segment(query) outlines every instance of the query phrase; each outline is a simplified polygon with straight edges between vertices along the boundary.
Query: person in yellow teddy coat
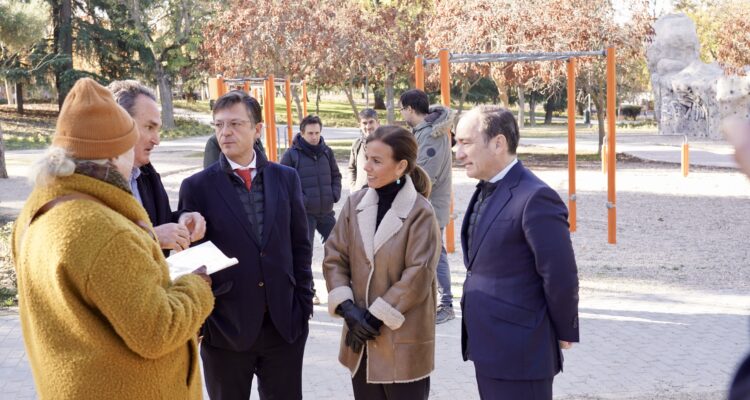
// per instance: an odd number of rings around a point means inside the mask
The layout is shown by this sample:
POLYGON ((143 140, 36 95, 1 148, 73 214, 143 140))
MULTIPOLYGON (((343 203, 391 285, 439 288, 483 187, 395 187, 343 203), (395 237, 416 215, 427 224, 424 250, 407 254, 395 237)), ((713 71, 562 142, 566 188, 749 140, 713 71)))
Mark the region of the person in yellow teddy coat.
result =
POLYGON ((40 399, 201 399, 202 393, 196 334, 213 307, 210 279, 203 269, 171 281, 166 262, 145 211, 130 192, 128 181, 133 162, 133 149, 138 134, 132 118, 116 103, 109 91, 91 79, 85 78, 78 81, 64 101, 51 147, 35 165, 32 177, 36 184, 15 224, 12 247, 18 279, 19 309, 26 350, 40 399))

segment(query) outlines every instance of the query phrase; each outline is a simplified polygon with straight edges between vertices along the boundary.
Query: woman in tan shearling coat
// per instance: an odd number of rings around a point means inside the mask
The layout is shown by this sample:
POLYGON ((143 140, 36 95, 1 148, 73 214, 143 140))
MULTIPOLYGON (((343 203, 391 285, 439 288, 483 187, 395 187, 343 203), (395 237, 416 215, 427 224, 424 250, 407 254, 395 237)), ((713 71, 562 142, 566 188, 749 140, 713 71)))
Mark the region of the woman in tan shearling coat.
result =
POLYGON ((432 207, 426 198, 430 190, 429 176, 416 165, 417 145, 412 134, 400 127, 386 126, 377 129, 368 139, 366 143, 368 187, 352 194, 348 199, 333 231, 326 242, 323 269, 329 293, 329 313, 345 318, 339 361, 351 370, 355 399, 427 399, 429 392, 429 375, 434 369, 436 295, 435 272, 440 250, 440 233, 432 207))

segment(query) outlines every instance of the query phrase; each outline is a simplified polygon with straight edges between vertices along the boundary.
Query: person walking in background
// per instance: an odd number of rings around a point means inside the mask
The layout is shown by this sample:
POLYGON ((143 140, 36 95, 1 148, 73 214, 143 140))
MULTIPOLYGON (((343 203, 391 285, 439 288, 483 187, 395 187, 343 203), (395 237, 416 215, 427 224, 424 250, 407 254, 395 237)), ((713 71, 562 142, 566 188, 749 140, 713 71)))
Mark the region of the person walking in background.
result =
POLYGON ((361 135, 354 140, 350 154, 348 167, 349 171, 349 180, 350 194, 367 186, 367 175, 364 170, 364 166, 366 161, 364 145, 368 137, 380 126, 377 113, 374 109, 368 108, 359 112, 360 130, 361 135))
POLYGON ((431 185, 429 176, 417 164, 417 144, 412 134, 399 126, 382 126, 368 137, 366 143, 368 187, 349 196, 331 235, 326 243, 323 271, 329 293, 328 304, 329 314, 345 319, 338 360, 351 371, 354 396, 357 400, 407 400, 428 399, 431 374, 434 367, 436 298, 435 269, 440 255, 439 230, 433 209, 428 200, 431 185))
POLYGON ((302 362, 313 306, 311 261, 312 253, 300 181, 296 171, 286 166, 270 162, 253 147, 262 130, 261 108, 257 100, 240 91, 233 91, 219 98, 213 107, 213 124, 221 151, 218 161, 183 181, 180 191, 179 207, 200 212, 207 220, 206 240, 211 241, 228 256, 237 258, 240 264, 212 274, 217 305, 202 328, 201 354, 209 397, 213 400, 249 399, 254 376, 258 375, 260 399, 300 399, 302 395, 302 362))
POLYGON ((418 153, 417 164, 427 172, 432 182, 432 193, 429 198, 434 209, 441 231, 441 254, 437 270, 438 288, 440 296, 440 302, 437 312, 436 323, 440 324, 454 319, 455 315, 452 304, 453 300, 450 271, 446 250, 442 240, 444 230, 450 219, 450 210, 452 183, 452 166, 451 135, 450 131, 453 125, 454 116, 451 110, 442 106, 429 106, 429 99, 425 92, 417 89, 413 89, 403 93, 400 98, 400 108, 402 116, 406 122, 412 129, 418 145, 418 153))
POLYGON ((167 265, 146 212, 133 196, 128 182, 132 171, 138 132, 135 122, 115 101, 108 90, 89 78, 78 80, 64 101, 51 146, 33 168, 32 176, 35 186, 15 224, 11 246, 18 279, 19 311, 26 349, 39 397, 43 399, 155 399, 159 398, 202 399, 201 374, 197 359, 197 331, 211 311, 214 301, 205 267, 171 281, 167 265))
POLYGON ((467 271, 461 303, 462 313, 462 349, 464 360, 473 360, 480 396, 484 400, 518 399, 531 400, 551 400, 553 378, 562 368, 562 350, 579 341, 577 268, 569 232, 567 208, 556 192, 525 168, 517 158, 516 151, 520 138, 517 123, 512 113, 498 106, 480 106, 471 110, 458 122, 456 160, 465 166, 468 177, 480 180, 467 208, 461 230, 461 242, 467 271))
POLYGON ((108 87, 118 104, 126 110, 134 120, 140 136, 136 144, 133 170, 130 179, 130 187, 135 198, 146 210, 166 257, 170 250, 180 251, 189 247, 191 243, 202 239, 205 233, 205 219, 198 213, 184 210, 172 211, 167 193, 159 175, 150 160, 151 151, 160 144, 161 116, 154 93, 148 88, 134 80, 113 81, 108 87))
MULTIPOLYGON (((324 244, 336 221, 333 206, 341 197, 341 175, 332 149, 326 145, 321 133, 323 124, 318 116, 309 115, 300 122, 300 131, 293 140, 292 146, 282 155, 281 164, 295 169, 300 178, 307 217, 308 229, 308 238, 312 244, 316 229, 321 236, 322 241, 324 244)), ((320 304, 318 297, 314 295, 312 304, 320 304)))

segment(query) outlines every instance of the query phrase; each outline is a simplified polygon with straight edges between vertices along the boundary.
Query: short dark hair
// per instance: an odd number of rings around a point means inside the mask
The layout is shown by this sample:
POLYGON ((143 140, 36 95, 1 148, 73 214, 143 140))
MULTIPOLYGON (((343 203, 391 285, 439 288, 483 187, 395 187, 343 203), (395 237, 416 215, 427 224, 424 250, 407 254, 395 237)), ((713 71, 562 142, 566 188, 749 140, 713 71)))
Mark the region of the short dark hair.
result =
POLYGON ((133 107, 138 96, 142 95, 156 102, 157 98, 152 90, 139 82, 135 80, 121 80, 112 82, 108 85, 108 89, 112 92, 116 102, 128 112, 133 117, 133 107))
POLYGON ((360 120, 365 119, 378 119, 378 115, 376 111, 374 109, 370 108, 366 108, 366 109, 361 110, 358 114, 360 120))
POLYGON ((421 114, 429 114, 429 99, 427 95, 424 91, 417 89, 412 89, 403 93, 400 97, 400 103, 403 108, 410 107, 418 113, 421 114))
POLYGON ((508 150, 510 154, 516 154, 517 147, 520 139, 518 124, 512 112, 502 107, 494 105, 482 105, 471 110, 469 114, 476 114, 480 132, 482 132, 486 144, 491 139, 501 134, 505 137, 508 145, 508 150))
POLYGON ((245 106, 249 116, 255 124, 263 122, 261 108, 260 104, 255 98, 240 90, 235 90, 227 93, 217 99, 213 106, 212 115, 215 115, 217 111, 229 108, 238 103, 243 103, 245 106))
POLYGON ((309 115, 302 119, 302 120, 300 124, 300 132, 303 133, 307 125, 316 124, 320 125, 321 131, 323 127, 321 120, 318 116, 314 115, 309 115))

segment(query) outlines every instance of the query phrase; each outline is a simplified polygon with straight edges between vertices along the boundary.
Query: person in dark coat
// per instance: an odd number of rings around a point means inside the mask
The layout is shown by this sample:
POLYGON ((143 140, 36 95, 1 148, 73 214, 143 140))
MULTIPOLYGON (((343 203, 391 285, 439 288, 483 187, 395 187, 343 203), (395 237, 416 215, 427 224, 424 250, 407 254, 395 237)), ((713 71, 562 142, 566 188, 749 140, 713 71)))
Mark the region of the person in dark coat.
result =
POLYGON ((324 243, 336 222, 333 206, 341 197, 341 175, 332 150, 325 142, 321 135, 322 123, 319 117, 310 115, 303 119, 300 125, 300 132, 295 136, 292 146, 282 155, 281 164, 294 168, 300 177, 307 216, 310 242, 313 242, 315 230, 319 232, 324 243))
POLYGON ((160 144, 161 115, 153 91, 135 80, 113 81, 108 87, 118 104, 126 110, 135 121, 139 132, 139 138, 136 144, 134 165, 130 181, 130 186, 134 196, 147 212, 165 256, 169 255, 170 250, 180 251, 189 247, 191 243, 202 239, 205 233, 205 220, 200 213, 183 210, 172 211, 169 199, 160 177, 150 160, 151 151, 160 144))
POLYGON ((519 139, 518 126, 511 112, 496 106, 481 106, 472 110, 461 119, 457 128, 457 160, 465 166, 467 176, 481 180, 469 203, 462 226, 461 241, 467 271, 462 300, 462 349, 464 360, 473 360, 481 399, 498 399, 552 400, 552 379, 562 368, 563 359, 561 351, 579 340, 578 311, 579 288, 576 263, 569 232, 567 208, 556 192, 525 168, 515 156, 519 139))
POLYGON ((261 110, 257 100, 240 91, 233 91, 218 99, 213 110, 213 123, 222 152, 217 162, 183 181, 180 191, 179 207, 200 211, 208 221, 205 240, 209 240, 228 256, 237 258, 240 264, 212 274, 212 289, 216 297, 214 309, 202 328, 201 352, 208 394, 212 400, 249 399, 254 375, 258 376, 260 399, 302 399, 302 361, 312 313, 312 247, 308 237, 307 221, 299 177, 293 169, 267 160, 263 154, 254 149, 254 144, 262 129, 261 110))

